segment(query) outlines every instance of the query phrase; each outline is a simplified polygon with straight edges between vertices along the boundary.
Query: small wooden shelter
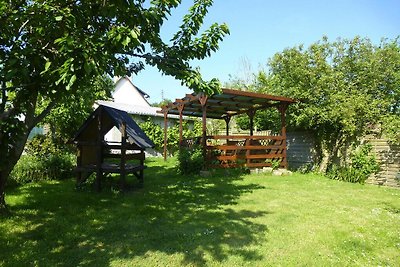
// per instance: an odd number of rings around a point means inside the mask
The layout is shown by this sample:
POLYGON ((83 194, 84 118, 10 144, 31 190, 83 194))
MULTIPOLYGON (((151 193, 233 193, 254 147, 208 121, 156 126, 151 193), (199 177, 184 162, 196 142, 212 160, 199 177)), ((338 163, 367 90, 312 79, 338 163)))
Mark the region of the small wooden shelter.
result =
POLYGON ((286 146, 286 111, 289 104, 296 102, 295 100, 290 98, 265 94, 243 91, 228 89, 222 89, 222 93, 209 96, 199 93, 187 94, 183 99, 177 99, 173 102, 163 107, 161 112, 164 113, 165 128, 164 143, 164 158, 166 158, 166 147, 167 137, 166 133, 167 125, 167 114, 176 114, 180 116, 180 132, 179 143, 181 147, 190 146, 194 144, 198 144, 202 145, 208 167, 220 167, 227 168, 241 166, 245 166, 250 168, 263 167, 272 165, 272 160, 279 160, 281 167, 287 168, 286 146), (281 122, 281 131, 279 135, 261 136, 253 134, 253 119, 257 111, 270 108, 275 108, 280 112, 281 122), (188 140, 182 140, 182 116, 202 117, 202 136, 188 140), (229 130, 229 123, 232 117, 240 114, 248 114, 250 121, 250 135, 230 135, 229 130), (221 119, 226 122, 226 135, 221 135, 207 136, 206 131, 206 118, 221 119))
POLYGON ((78 131, 73 140, 78 147, 77 168, 76 166, 77 176, 77 185, 83 183, 91 173, 96 172, 96 186, 97 190, 101 190, 101 181, 103 174, 110 173, 119 173, 121 178, 120 180, 122 189, 125 185, 125 176, 128 174, 133 174, 138 178, 141 185, 143 184, 143 175, 145 155, 144 149, 154 147, 153 143, 129 115, 124 111, 105 106, 99 106, 88 118, 78 131), (104 139, 105 134, 110 131, 115 126, 121 133, 121 140, 118 142, 106 142, 104 139), (106 159, 113 159, 111 161, 106 159))

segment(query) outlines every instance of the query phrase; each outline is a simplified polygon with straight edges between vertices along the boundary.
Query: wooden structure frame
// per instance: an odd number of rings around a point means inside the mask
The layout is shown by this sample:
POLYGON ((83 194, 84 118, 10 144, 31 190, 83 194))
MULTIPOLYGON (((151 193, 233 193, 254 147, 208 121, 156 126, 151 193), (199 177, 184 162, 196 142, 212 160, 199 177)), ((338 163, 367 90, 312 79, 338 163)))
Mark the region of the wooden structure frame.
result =
POLYGON ((153 143, 127 113, 123 111, 104 106, 99 106, 89 117, 76 134, 73 141, 78 147, 77 167, 75 169, 77 173, 77 184, 78 186, 84 182, 92 172, 96 172, 96 189, 101 191, 101 181, 104 174, 111 173, 120 173, 120 184, 121 188, 125 188, 125 176, 128 174, 134 174, 139 180, 140 185, 143 185, 145 164, 144 163, 145 158, 144 149, 154 147, 153 143), (121 133, 121 142, 106 142, 104 139, 105 134, 110 131, 113 127, 117 127, 121 133), (114 159, 114 162, 107 162, 107 159, 114 159))
POLYGON ((290 98, 237 90, 227 89, 222 89, 222 93, 208 96, 201 93, 197 94, 187 94, 183 99, 177 99, 172 103, 163 107, 161 111, 164 115, 164 159, 167 154, 166 148, 167 140, 167 114, 177 114, 180 118, 180 129, 179 143, 181 147, 188 146, 195 144, 202 144, 208 167, 220 167, 227 168, 241 166, 245 166, 249 168, 271 166, 271 160, 280 160, 280 167, 287 168, 286 147, 286 111, 289 104, 297 102, 290 98), (253 120, 257 110, 267 109, 270 108, 275 108, 280 112, 281 122, 281 131, 279 136, 255 136, 253 131, 254 125, 253 120), (182 116, 202 117, 202 136, 188 140, 182 140, 182 116), (248 114, 250 121, 250 136, 229 135, 229 123, 232 117, 240 114, 248 114), (223 119, 226 124, 226 135, 207 136, 206 129, 206 118, 223 119))

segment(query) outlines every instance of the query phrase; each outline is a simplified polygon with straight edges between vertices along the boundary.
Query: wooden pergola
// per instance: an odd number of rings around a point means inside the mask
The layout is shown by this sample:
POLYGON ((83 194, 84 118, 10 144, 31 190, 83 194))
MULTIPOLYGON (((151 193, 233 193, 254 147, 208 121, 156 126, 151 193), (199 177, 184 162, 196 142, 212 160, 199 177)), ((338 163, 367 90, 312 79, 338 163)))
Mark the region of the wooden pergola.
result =
POLYGON ((164 159, 167 154, 166 148, 167 140, 167 114, 174 114, 179 115, 180 121, 180 128, 179 143, 181 147, 196 144, 201 144, 204 150, 207 164, 210 167, 221 167, 225 168, 241 166, 245 166, 250 168, 271 166, 271 160, 280 160, 280 167, 287 168, 286 147, 286 111, 289 104, 296 102, 295 100, 290 98, 265 94, 243 91, 228 89, 222 89, 222 93, 210 96, 200 93, 187 94, 181 99, 177 99, 172 103, 163 107, 161 111, 164 115, 164 159), (253 120, 257 111, 270 108, 275 108, 280 112, 281 122, 281 131, 279 135, 262 136, 253 134, 253 120), (182 126, 183 116, 202 117, 202 136, 188 140, 182 140, 182 126), (232 117, 241 114, 248 114, 250 121, 250 135, 230 135, 229 128, 229 123, 232 117), (221 119, 226 122, 226 135, 221 135, 207 136, 206 122, 206 118, 221 119))

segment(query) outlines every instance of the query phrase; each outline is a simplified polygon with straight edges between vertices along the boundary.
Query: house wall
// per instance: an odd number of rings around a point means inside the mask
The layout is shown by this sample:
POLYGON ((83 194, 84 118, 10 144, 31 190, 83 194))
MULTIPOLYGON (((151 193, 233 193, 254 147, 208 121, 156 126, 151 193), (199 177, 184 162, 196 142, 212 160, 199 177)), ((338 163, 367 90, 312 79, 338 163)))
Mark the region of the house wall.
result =
POLYGON ((143 96, 139 91, 135 89, 133 84, 126 78, 122 78, 115 84, 115 89, 112 95, 114 102, 132 105, 146 106, 150 106, 146 99, 143 96))

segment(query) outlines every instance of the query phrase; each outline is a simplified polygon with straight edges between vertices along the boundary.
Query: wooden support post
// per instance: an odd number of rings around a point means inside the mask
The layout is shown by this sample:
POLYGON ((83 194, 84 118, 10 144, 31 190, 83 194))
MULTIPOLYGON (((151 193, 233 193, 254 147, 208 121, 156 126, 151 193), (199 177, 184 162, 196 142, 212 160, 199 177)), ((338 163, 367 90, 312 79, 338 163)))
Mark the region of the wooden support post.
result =
MULTIPOLYGON (((248 149, 246 151, 246 163, 248 167, 250 163, 251 165, 251 159, 248 157, 251 155, 251 151, 252 150, 248 149)), ((245 140, 245 146, 250 147, 251 145, 251 139, 249 138, 245 140)))
MULTIPOLYGON (((82 155, 83 149, 81 145, 78 145, 77 158, 77 167, 82 167, 82 155)), ((76 186, 80 186, 80 185, 82 182, 82 172, 80 171, 77 172, 77 177, 76 186)))
POLYGON ((202 107, 202 142, 201 142, 203 149, 203 154, 205 160, 206 158, 206 145, 207 129, 206 125, 207 119, 207 105, 206 107, 208 97, 206 95, 202 94, 199 98, 200 103, 202 107))
POLYGON ((164 111, 163 109, 164 115, 164 152, 163 150, 164 161, 166 161, 167 157, 167 135, 168 123, 168 119, 167 114, 168 116, 168 111, 166 108, 164 111))
POLYGON ((120 169, 120 189, 123 190, 124 190, 125 186, 126 168, 126 135, 127 137, 126 128, 126 122, 123 121, 121 127, 120 131, 121 133, 121 150, 120 169))
POLYGON ((183 132, 183 118, 182 113, 184 108, 184 104, 183 103, 177 106, 177 107, 179 114, 179 149, 181 148, 182 144, 182 140, 183 140, 182 136, 183 132))
MULTIPOLYGON (((144 172, 143 168, 141 168, 139 171, 139 186, 142 187, 143 187, 144 181, 144 172)), ((145 167, 144 166, 145 154, 143 149, 142 151, 141 149, 140 165, 141 167, 145 167)))
POLYGON ((231 116, 227 116, 225 117, 224 118, 224 119, 226 123, 226 135, 229 136, 229 123, 231 119, 231 116))
POLYGON ((101 182, 103 174, 102 166, 103 162, 103 135, 102 130, 103 132, 102 122, 102 118, 103 110, 101 109, 99 110, 98 119, 98 123, 97 127, 98 133, 96 143, 97 148, 96 155, 96 180, 95 182, 97 191, 101 191, 101 182))
POLYGON ((247 113, 249 117, 250 123, 250 136, 253 136, 254 126, 254 122, 255 110, 249 110, 247 113))
MULTIPOLYGON (((281 116, 281 136, 283 137, 282 142, 282 144, 284 148, 282 152, 282 153, 287 154, 286 129, 286 112, 288 105, 286 104, 281 104, 278 108, 279 111, 281 116)), ((282 161, 282 165, 286 168, 288 167, 287 158, 286 156, 285 156, 282 161)))

